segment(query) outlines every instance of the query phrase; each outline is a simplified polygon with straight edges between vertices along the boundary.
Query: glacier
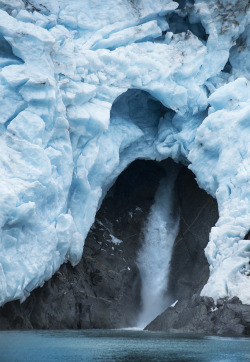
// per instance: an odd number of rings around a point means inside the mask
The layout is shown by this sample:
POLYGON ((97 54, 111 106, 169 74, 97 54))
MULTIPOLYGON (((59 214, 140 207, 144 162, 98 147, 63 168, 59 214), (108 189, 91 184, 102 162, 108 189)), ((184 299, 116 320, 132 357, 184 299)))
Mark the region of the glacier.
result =
POLYGON ((250 71, 249 63, 250 49, 250 8, 248 0, 207 0, 183 1, 161 0, 107 0, 103 2, 83 0, 11 0, 0 0, 0 132, 1 142, 0 165, 0 224, 1 229, 0 278, 0 305, 15 299, 24 300, 34 288, 40 286, 56 272, 62 263, 69 261, 75 266, 80 260, 85 239, 105 195, 121 172, 135 159, 163 160, 169 157, 188 166, 195 175, 199 186, 217 199, 220 218, 210 234, 210 240, 205 250, 210 267, 210 277, 201 295, 219 298, 238 296, 243 303, 250 304, 250 241, 246 237, 250 228, 250 71), (161 101, 162 109, 158 106, 155 100, 161 101))

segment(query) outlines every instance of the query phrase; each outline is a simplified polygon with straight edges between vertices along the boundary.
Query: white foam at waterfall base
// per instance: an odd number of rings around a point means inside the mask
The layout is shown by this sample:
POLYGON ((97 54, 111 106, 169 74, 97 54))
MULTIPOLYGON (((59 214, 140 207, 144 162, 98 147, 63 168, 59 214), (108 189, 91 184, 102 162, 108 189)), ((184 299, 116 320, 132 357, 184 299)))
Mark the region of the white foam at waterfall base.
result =
POLYGON ((177 171, 172 169, 168 172, 167 176, 161 181, 155 196, 155 200, 152 206, 143 230, 143 245, 138 255, 137 264, 140 271, 142 284, 141 293, 142 309, 137 322, 137 326, 143 328, 158 315, 164 311, 172 303, 171 296, 167 294, 167 290, 171 258, 173 245, 177 235, 179 227, 179 213, 174 208, 175 200, 174 187, 177 171))

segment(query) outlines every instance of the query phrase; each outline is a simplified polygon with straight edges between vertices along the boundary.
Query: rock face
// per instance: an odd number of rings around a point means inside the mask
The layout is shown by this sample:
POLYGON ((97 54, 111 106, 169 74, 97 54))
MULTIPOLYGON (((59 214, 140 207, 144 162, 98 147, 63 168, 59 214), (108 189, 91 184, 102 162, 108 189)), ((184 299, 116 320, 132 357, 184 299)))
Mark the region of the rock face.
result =
POLYGON ((170 307, 159 316, 144 329, 155 331, 164 331, 172 333, 198 333, 216 335, 245 335, 250 336, 250 305, 243 305, 237 297, 235 297, 229 300, 223 299, 218 300, 217 305, 215 305, 213 299, 208 297, 201 297, 197 294, 195 294, 189 298, 184 298, 175 305, 175 307, 170 307))
POLYGON ((172 257, 168 292, 172 295, 174 300, 193 295, 195 293, 200 292, 202 288, 207 281, 209 274, 209 270, 208 263, 204 254, 204 249, 208 243, 210 230, 214 226, 218 219, 218 213, 217 202, 203 190, 199 188, 191 171, 184 166, 179 173, 176 183, 177 193, 179 198, 180 214, 181 215, 180 222, 179 232, 174 244, 172 257))
POLYGON ((21 304, 17 301, 8 303, 0 310, 0 329, 22 329, 39 328, 50 329, 73 328, 115 328, 127 326, 134 326, 140 305, 140 275, 135 261, 137 252, 140 246, 140 232, 154 198, 154 195, 160 180, 165 174, 163 169, 158 163, 150 161, 136 161, 122 173, 104 200, 86 240, 83 256, 79 264, 74 269, 69 263, 62 265, 56 274, 41 288, 36 289, 25 302, 21 304))

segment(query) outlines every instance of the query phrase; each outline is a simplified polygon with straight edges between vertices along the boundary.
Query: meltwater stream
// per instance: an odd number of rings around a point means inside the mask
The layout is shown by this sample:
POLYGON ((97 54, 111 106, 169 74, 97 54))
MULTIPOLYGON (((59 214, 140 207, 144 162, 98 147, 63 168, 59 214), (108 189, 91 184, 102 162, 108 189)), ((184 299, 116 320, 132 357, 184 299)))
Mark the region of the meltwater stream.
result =
POLYGON ((155 200, 152 206, 143 231, 143 245, 138 255, 137 264, 140 271, 142 283, 141 291, 142 309, 137 322, 137 327, 143 328, 158 315, 162 312, 173 302, 167 294, 168 278, 173 245, 177 235, 179 226, 179 214, 174 208, 175 199, 174 186, 178 170, 177 167, 168 169, 167 176, 161 181, 155 196, 155 200))

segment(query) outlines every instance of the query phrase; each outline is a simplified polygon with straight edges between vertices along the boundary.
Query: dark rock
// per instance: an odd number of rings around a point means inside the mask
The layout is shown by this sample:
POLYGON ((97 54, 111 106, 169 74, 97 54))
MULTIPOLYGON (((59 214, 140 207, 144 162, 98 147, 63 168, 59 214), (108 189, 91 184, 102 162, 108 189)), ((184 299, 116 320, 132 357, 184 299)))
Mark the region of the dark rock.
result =
POLYGON ((200 189, 197 184, 191 171, 183 167, 178 176, 176 183, 177 193, 179 197, 180 210, 181 215, 179 232, 174 244, 170 270, 169 287, 169 292, 173 297, 174 301, 185 296, 191 296, 201 290, 207 281, 209 274, 209 268, 208 263, 204 254, 204 250, 209 240, 209 234, 212 228, 218 219, 218 210, 216 201, 209 195, 205 191, 200 189))
POLYGON ((250 230, 246 235, 244 239, 246 240, 250 240, 250 230))
POLYGON ((224 303, 224 299, 219 298, 217 301, 217 307, 223 307, 224 303))
POLYGON ((243 305, 240 300, 236 297, 230 300, 226 299, 220 301, 220 307, 216 306, 212 298, 201 297, 197 294, 189 298, 184 298, 177 303, 175 307, 170 307, 149 324, 145 329, 156 331, 164 331, 172 333, 199 333, 211 335, 226 335, 230 336, 243 335, 250 335, 250 305, 243 305))

